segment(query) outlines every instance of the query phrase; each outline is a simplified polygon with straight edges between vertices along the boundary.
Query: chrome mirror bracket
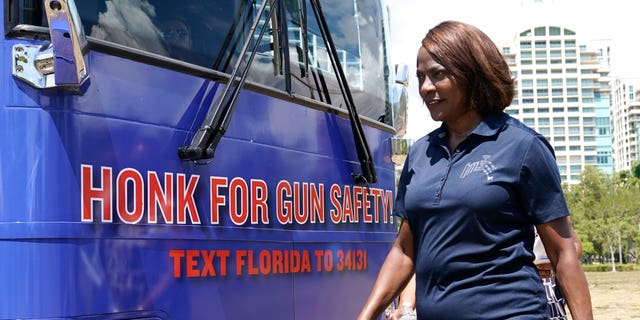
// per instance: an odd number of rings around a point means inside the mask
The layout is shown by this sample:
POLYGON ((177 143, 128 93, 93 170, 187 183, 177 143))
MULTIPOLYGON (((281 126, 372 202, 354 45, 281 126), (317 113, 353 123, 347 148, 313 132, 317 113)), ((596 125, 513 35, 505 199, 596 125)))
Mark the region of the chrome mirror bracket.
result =
POLYGON ((73 0, 45 0, 44 4, 49 26, 51 42, 43 45, 17 44, 12 47, 12 75, 36 88, 51 88, 60 87, 77 89, 88 79, 88 71, 82 49, 86 44, 86 38, 73 0))

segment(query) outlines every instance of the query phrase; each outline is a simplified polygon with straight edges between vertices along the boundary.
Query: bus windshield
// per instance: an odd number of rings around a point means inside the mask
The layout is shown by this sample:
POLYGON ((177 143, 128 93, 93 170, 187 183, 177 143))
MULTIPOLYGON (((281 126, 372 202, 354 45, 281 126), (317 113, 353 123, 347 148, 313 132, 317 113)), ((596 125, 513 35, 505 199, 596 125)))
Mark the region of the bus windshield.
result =
MULTIPOLYGON (((177 6, 175 1, 163 0, 85 0, 76 2, 85 32, 89 37, 121 45, 138 52, 155 54, 225 73, 230 73, 239 56, 244 41, 249 37, 257 38, 259 30, 251 30, 250 26, 257 18, 268 25, 249 72, 248 81, 285 91, 290 95, 302 96, 341 108, 344 104, 328 52, 310 4, 302 0, 285 0, 281 6, 286 22, 277 22, 275 18, 257 15, 262 0, 184 0, 177 6), (284 28, 288 31, 283 39, 279 39, 274 27, 284 28), (282 47, 279 53, 273 49, 282 47)), ((322 10, 332 35, 340 61, 349 83, 358 113, 374 120, 384 121, 385 112, 389 107, 391 82, 385 48, 386 43, 382 5, 378 2, 359 0, 352 1, 332 0, 321 0, 322 10)), ((28 16, 26 9, 23 24, 36 19, 28 16)), ((46 25, 46 19, 42 19, 42 25, 46 25)))

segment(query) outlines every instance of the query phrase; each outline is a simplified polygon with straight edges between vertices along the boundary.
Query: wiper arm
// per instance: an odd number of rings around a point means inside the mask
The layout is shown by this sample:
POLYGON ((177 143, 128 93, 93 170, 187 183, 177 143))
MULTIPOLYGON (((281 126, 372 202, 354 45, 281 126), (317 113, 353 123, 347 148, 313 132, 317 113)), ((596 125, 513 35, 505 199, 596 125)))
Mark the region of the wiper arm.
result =
POLYGON ((195 161, 210 159, 214 157, 216 147, 228 128, 233 112, 236 106, 237 97, 246 80, 249 69, 257 51, 259 45, 263 37, 269 21, 274 13, 276 7, 280 0, 273 0, 269 13, 251 50, 250 55, 244 67, 242 64, 259 23, 262 16, 269 1, 264 0, 260 8, 258 14, 251 27, 249 35, 245 41, 228 83, 225 88, 219 101, 214 108, 209 109, 205 119, 199 130, 195 134, 190 145, 179 148, 178 154, 181 159, 195 161), (239 71, 242 74, 238 77, 239 71))
POLYGON ((319 23, 321 34, 327 47, 334 71, 338 77, 338 83, 346 104, 349 116, 359 161, 361 166, 362 174, 352 173, 353 178, 359 183, 375 183, 377 179, 372 155, 358 115, 348 83, 340 62, 337 50, 335 46, 318 0, 310 0, 315 16, 319 23))

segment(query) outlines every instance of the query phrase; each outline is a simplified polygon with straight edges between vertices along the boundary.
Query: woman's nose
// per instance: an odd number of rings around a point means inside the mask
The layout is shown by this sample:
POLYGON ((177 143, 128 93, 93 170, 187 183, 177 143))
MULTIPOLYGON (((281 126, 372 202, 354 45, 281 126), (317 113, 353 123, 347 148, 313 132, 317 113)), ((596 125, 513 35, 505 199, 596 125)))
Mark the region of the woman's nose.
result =
POLYGON ((419 90, 421 94, 422 92, 427 93, 433 91, 435 91, 436 88, 434 84, 429 78, 425 78, 425 79, 420 86, 419 90))

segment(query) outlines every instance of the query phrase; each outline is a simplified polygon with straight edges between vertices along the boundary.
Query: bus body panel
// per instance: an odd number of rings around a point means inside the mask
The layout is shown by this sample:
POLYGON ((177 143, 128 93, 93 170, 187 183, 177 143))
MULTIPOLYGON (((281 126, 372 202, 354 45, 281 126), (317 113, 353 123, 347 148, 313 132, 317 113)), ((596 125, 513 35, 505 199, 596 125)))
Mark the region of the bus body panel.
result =
POLYGON ((152 316, 176 319, 314 319, 354 318, 366 298, 395 235, 395 224, 391 213, 395 183, 393 166, 389 158, 389 132, 365 126, 378 173, 378 182, 367 186, 354 184, 350 173, 360 171, 348 118, 243 89, 230 125, 210 164, 196 164, 178 159, 177 148, 187 144, 224 84, 92 51, 88 52, 90 79, 80 93, 35 89, 9 75, 11 45, 28 40, 12 40, 1 42, 3 93, 0 108, 0 189, 0 318, 57 318, 103 314, 104 318, 152 316), (155 222, 151 222, 150 210, 156 210, 155 222))

